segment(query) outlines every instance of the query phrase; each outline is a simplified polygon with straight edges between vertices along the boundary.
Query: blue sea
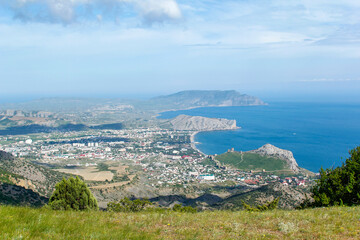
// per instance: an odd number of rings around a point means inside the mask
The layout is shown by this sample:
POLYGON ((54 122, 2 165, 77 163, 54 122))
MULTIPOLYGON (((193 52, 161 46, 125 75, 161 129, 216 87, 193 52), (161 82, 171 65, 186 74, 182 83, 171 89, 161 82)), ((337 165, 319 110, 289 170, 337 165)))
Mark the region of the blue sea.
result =
POLYGON ((338 166, 349 157, 349 150, 360 145, 360 104, 330 103, 271 103, 265 106, 223 107, 215 107, 199 108, 187 110, 163 112, 159 117, 166 119, 175 117, 181 114, 218 118, 235 119, 240 129, 225 131, 199 132, 195 137, 196 145, 198 149, 207 154, 220 154, 225 152, 232 147, 239 151, 246 151, 256 149, 267 143, 272 144, 280 148, 292 151, 300 167, 316 172, 322 167, 327 168, 338 166))

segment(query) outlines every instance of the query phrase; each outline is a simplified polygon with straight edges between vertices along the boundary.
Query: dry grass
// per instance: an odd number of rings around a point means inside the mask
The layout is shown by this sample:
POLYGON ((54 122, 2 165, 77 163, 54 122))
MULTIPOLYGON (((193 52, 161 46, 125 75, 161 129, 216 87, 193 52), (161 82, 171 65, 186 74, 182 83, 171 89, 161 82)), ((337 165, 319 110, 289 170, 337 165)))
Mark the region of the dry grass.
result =
POLYGON ((116 167, 109 167, 110 170, 115 170, 118 176, 119 174, 119 176, 125 174, 127 171, 128 166, 122 165, 120 165, 116 167))
POLYGON ((179 213, 168 211, 129 213, 85 212, 61 212, 44 209, 32 209, 1 206, 0 211, 0 239, 360 239, 360 207, 341 207, 314 209, 298 211, 288 211, 278 210, 260 213, 220 211, 212 212, 202 212, 194 214, 188 213, 179 213))
POLYGON ((131 182, 136 175, 129 175, 129 179, 131 180, 128 181, 118 182, 106 184, 89 187, 92 189, 101 189, 117 187, 125 185, 131 182))
POLYGON ((92 167, 83 168, 65 169, 58 169, 58 171, 71 174, 78 175, 82 176, 85 180, 90 181, 104 181, 108 180, 111 181, 114 175, 111 171, 98 171, 98 169, 97 168, 92 166, 92 167))

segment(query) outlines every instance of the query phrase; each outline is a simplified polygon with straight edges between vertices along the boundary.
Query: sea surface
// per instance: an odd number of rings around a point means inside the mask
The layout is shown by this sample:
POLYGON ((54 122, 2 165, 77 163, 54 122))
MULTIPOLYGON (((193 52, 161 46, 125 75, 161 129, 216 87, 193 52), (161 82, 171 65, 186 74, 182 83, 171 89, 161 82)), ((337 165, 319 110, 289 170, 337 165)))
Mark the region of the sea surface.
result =
POLYGON ((316 172, 322 167, 327 168, 340 166, 349 156, 349 150, 360 145, 360 104, 330 103, 270 103, 266 106, 226 107, 213 107, 199 108, 187 110, 162 112, 159 118, 167 119, 175 117, 181 114, 218 118, 235 119, 240 129, 235 130, 223 131, 200 132, 195 136, 196 146, 198 149, 206 154, 220 154, 225 152, 232 147, 237 151, 246 151, 256 149, 267 143, 272 144, 280 148, 289 150, 293 152, 294 156, 300 167, 316 172))

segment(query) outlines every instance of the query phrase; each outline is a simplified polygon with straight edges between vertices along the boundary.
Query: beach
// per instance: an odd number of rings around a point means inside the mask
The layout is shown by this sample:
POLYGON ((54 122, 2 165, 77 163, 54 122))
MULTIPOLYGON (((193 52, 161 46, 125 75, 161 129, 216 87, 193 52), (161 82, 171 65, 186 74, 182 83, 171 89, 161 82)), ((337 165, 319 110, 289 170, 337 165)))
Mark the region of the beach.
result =
POLYGON ((204 153, 197 148, 196 149, 195 135, 199 133, 201 131, 194 131, 196 132, 192 132, 190 136, 191 146, 194 150, 206 156, 208 155, 204 153))

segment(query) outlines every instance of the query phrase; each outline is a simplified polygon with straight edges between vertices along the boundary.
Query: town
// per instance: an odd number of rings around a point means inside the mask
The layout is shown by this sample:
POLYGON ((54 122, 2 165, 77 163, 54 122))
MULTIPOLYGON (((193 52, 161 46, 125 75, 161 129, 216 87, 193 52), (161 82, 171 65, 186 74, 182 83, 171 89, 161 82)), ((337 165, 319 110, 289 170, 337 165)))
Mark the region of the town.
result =
POLYGON ((143 176, 152 187, 182 186, 205 183, 255 186, 259 186, 274 182, 280 182, 285 185, 305 186, 312 182, 312 178, 306 175, 280 176, 265 172, 244 171, 226 166, 219 166, 212 156, 208 156, 200 152, 195 148, 191 138, 194 131, 178 131, 155 127, 146 128, 115 130, 92 130, 88 131, 41 133, 22 136, 0 136, 0 150, 6 151, 18 157, 28 159, 34 162, 57 170, 80 175, 90 181, 95 180, 102 186, 101 181, 116 182, 120 178, 115 178, 115 175, 105 171, 100 171, 99 165, 105 166, 115 164, 132 169, 132 174, 143 176), (98 170, 97 177, 93 179, 78 169, 98 170))

